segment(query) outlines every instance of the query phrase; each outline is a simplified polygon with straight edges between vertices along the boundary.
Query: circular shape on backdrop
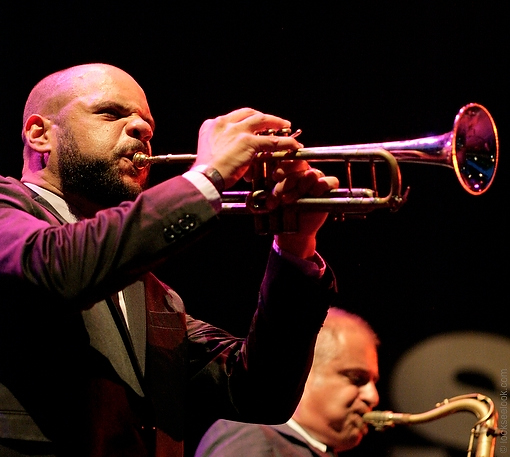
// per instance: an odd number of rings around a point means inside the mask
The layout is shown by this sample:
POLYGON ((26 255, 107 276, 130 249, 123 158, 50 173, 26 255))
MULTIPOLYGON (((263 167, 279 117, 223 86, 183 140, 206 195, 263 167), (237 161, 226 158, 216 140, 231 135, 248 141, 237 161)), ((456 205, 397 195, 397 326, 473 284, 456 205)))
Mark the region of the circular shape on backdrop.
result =
MULTIPOLYGON (((510 362, 510 339, 499 335, 482 332, 453 332, 427 338, 405 352, 393 369, 390 381, 390 392, 391 406, 394 412, 411 413, 421 413, 434 409, 437 403, 445 399, 464 394, 479 393, 491 397, 498 411, 501 391, 507 390, 502 385, 503 379, 507 379, 510 362)), ((413 431, 438 445, 463 450, 467 449, 471 429, 477 420, 475 415, 470 412, 458 413, 427 423, 410 426, 413 431)))

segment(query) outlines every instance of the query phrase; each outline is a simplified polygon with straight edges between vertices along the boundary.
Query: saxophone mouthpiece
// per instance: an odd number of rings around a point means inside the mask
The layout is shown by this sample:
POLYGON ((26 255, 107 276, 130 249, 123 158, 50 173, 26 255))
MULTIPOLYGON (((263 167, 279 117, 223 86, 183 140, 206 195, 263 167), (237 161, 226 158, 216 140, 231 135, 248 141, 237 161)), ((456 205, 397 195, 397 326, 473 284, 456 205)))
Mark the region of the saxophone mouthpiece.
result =
POLYGON ((397 424, 403 424, 408 423, 409 414, 397 413, 390 411, 371 411, 363 415, 363 421, 373 426, 377 431, 382 430, 393 426, 397 424))

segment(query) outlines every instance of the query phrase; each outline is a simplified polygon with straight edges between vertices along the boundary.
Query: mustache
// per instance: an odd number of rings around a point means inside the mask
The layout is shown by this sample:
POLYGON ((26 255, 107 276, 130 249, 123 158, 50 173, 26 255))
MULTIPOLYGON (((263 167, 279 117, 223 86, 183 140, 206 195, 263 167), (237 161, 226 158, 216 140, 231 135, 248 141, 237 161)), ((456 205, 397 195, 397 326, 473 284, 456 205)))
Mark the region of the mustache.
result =
POLYGON ((127 157, 131 158, 136 152, 140 152, 147 155, 151 155, 151 149, 148 144, 146 144, 140 141, 135 141, 128 144, 121 146, 115 150, 114 155, 115 159, 119 159, 122 157, 127 157))

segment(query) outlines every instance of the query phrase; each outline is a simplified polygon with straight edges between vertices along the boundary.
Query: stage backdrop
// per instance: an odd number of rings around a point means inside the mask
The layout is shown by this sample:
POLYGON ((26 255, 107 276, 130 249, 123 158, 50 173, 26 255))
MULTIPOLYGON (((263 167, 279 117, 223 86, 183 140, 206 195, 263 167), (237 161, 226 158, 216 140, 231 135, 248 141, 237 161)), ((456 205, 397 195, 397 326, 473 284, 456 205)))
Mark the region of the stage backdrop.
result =
MULTIPOLYGON (((22 163, 20 134, 23 103, 31 87, 46 74, 74 64, 102 61, 127 69, 144 86, 157 123, 153 144, 155 153, 193 153, 201 121, 247 105, 286 118, 303 131, 300 139, 307 147, 412 139, 451 131, 458 109, 472 101, 488 107, 498 125, 501 153, 498 174, 491 189, 481 197, 466 194, 450 168, 427 165, 401 164, 403 186, 410 188, 408 201, 396 214, 380 209, 364 219, 329 220, 319 235, 318 250, 335 271, 341 293, 338 305, 363 315, 380 335, 380 409, 417 413, 429 410, 445 398, 477 391, 493 398, 501 418, 506 417, 506 391, 510 359, 508 282, 507 114, 506 62, 508 58, 507 16, 502 2, 415 2, 397 5, 390 2, 308 2, 292 5, 287 2, 255 3, 184 2, 177 4, 108 2, 76 4, 56 1, 34 11, 25 4, 2 13, 6 24, 0 31, 0 49, 3 125, 1 174, 19 177, 22 163)), ((238 335, 244 335, 256 305, 257 292, 272 239, 255 234, 252 217, 222 215, 219 229, 160 270, 161 277, 182 294, 191 315, 221 326, 238 335)), ((352 455, 464 456, 475 416, 464 412, 421 427, 397 428, 381 433, 372 432, 352 455)), ((153 183, 183 171, 176 167, 153 168, 153 183)), ((343 167, 323 166, 345 183, 343 167)), ((498 441, 497 456, 506 455, 506 436, 498 441)))

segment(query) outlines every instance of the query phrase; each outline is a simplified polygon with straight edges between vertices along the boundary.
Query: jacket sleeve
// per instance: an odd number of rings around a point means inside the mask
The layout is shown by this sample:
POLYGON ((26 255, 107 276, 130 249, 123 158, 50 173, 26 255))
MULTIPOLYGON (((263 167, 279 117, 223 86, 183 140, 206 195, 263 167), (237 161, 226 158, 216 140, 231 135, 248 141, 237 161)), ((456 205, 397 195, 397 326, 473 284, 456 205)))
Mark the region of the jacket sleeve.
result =
POLYGON ((98 212, 96 217, 71 224, 62 225, 30 197, 24 187, 16 181, 2 178, 0 184, 0 275, 3 281, 22 284, 26 291, 36 287, 40 294, 84 308, 90 306, 108 294, 121 289, 166 259, 174 252, 196 238, 207 229, 216 218, 216 212, 194 185, 183 177, 176 177, 145 191, 133 202, 126 202, 117 207, 98 212))
POLYGON ((276 424, 285 422, 293 413, 301 396, 312 361, 315 341, 330 306, 336 298, 336 284, 329 268, 321 280, 310 278, 272 251, 260 291, 258 306, 246 339, 234 338, 222 331, 196 320, 188 319, 193 393, 192 397, 202 409, 210 411, 209 424, 219 417, 249 422, 276 424))

